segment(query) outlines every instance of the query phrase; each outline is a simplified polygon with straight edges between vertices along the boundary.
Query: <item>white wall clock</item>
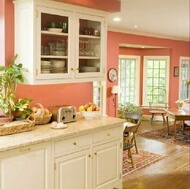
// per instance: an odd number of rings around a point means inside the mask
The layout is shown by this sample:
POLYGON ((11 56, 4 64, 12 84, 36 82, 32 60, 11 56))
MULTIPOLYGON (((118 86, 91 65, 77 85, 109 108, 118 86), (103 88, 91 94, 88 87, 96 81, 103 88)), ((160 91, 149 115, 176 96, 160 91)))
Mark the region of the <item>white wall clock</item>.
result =
POLYGON ((112 69, 109 69, 108 73, 108 77, 109 81, 113 82, 114 81, 117 79, 117 70, 114 68, 110 68, 112 69))

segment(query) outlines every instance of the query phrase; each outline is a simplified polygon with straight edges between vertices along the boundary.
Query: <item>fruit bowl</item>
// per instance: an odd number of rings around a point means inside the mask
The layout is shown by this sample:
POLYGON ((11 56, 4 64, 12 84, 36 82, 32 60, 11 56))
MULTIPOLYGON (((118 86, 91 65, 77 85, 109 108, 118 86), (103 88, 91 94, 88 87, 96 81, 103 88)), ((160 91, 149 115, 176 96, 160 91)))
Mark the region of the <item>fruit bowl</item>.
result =
POLYGON ((86 119, 93 119, 97 118, 100 114, 100 111, 88 111, 90 112, 86 111, 81 111, 82 116, 86 119))

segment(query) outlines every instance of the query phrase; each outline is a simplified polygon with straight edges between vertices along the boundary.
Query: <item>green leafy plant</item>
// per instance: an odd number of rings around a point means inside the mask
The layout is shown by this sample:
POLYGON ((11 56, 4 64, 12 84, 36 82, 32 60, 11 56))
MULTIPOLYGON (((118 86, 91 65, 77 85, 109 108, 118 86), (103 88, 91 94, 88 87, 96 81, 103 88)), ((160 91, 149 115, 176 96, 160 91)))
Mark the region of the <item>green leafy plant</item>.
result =
POLYGON ((8 62, 8 66, 4 66, 0 65, 0 108, 6 116, 7 115, 11 116, 13 112, 20 112, 22 117, 24 118, 31 113, 31 110, 29 104, 32 100, 28 98, 20 99, 20 98, 16 100, 16 96, 15 91, 16 93, 18 83, 24 83, 24 78, 22 72, 27 71, 26 67, 25 69, 21 63, 17 64, 15 64, 15 61, 18 55, 17 54, 8 62))
POLYGON ((140 107, 128 102, 129 103, 122 104, 118 106, 118 117, 124 119, 124 115, 126 112, 129 113, 138 114, 142 114, 143 112, 141 108, 142 107, 140 107))

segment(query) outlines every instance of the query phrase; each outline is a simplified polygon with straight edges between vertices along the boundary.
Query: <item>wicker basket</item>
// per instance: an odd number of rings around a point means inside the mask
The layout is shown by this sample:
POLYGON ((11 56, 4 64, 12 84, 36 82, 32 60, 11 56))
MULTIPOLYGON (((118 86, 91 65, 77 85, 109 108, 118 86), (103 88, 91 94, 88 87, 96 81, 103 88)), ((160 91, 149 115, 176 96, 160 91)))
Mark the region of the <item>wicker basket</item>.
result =
POLYGON ((40 109, 41 110, 41 114, 37 115, 37 114, 33 112, 28 118, 30 120, 34 121, 35 125, 40 125, 47 124, 50 120, 52 116, 52 113, 49 111, 48 115, 45 111, 43 106, 39 103, 38 102, 35 106, 35 107, 40 109))
POLYGON ((30 120, 23 120, 21 121, 13 121, 5 124, 1 126, 0 127, 0 136, 8 135, 13 134, 24 132, 30 131, 32 130, 32 126, 34 126, 34 122, 30 120))

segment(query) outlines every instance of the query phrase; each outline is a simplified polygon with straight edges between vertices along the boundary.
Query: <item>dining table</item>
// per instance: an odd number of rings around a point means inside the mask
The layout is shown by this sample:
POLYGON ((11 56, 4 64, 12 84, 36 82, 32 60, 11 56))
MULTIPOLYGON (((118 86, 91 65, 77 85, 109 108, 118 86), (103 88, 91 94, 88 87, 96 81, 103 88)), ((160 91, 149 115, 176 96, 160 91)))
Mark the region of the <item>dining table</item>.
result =
POLYGON ((182 123, 182 133, 184 129, 184 121, 189 120, 190 120, 190 112, 185 110, 173 109, 165 109, 166 114, 167 114, 166 118, 167 124, 167 131, 168 135, 170 134, 169 131, 169 124, 168 117, 169 117, 174 120, 174 140, 176 140, 176 133, 177 121, 181 121, 182 123))

